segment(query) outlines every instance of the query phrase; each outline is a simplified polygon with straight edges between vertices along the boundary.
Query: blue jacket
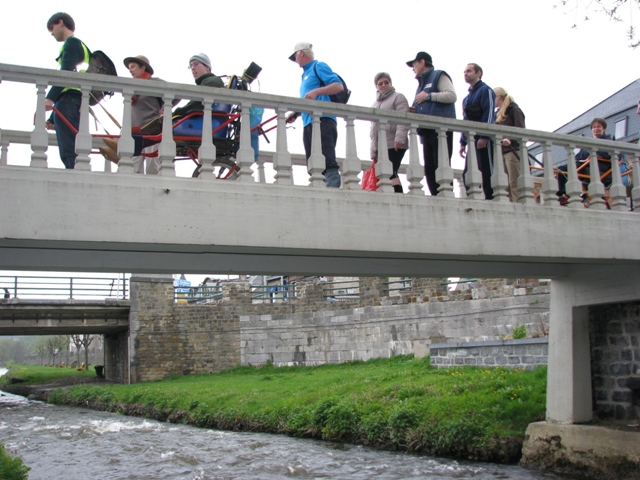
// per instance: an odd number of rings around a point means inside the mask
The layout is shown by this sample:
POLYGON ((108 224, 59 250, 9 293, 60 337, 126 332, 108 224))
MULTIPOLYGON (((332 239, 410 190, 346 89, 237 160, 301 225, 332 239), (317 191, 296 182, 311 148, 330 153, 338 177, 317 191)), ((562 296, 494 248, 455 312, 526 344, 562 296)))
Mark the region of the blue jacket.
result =
MULTIPOLYGON (((341 83, 340 78, 331 69, 326 63, 315 60, 303 66, 302 82, 300 88, 300 98, 304 98, 307 93, 322 86, 327 86, 334 83, 341 83)), ((306 126, 312 123, 312 117, 309 113, 303 112, 302 115, 303 125, 306 126)), ((326 95, 319 95, 315 100, 331 102, 330 96, 326 95)), ((336 121, 336 117, 323 114, 322 118, 330 118, 336 121)))
MULTIPOLYGON (((452 118, 456 118, 455 111, 455 103, 449 103, 451 104, 428 101, 417 104, 414 99, 413 107, 415 108, 416 113, 441 117, 452 118)), ((428 93, 439 92, 437 87, 441 76, 443 74, 450 78, 450 77, 445 71, 432 69, 422 74, 419 79, 419 84, 415 94, 417 95, 422 91, 428 93)))
MULTIPOLYGON (((584 149, 580 149, 580 150, 575 156, 575 161, 583 161, 590 157, 590 152, 584 149)), ((598 158, 604 158, 609 160, 612 158, 608 152, 598 151, 597 150, 596 154, 598 158)), ((612 140, 611 136, 607 134, 603 134, 603 135, 597 139, 606 140, 612 140)))
MULTIPOLYGON (((495 124, 495 94, 491 88, 482 81, 480 81, 469 89, 469 94, 463 99, 463 109, 464 119, 491 124, 495 124), (469 118, 468 114, 469 110, 467 107, 474 107, 478 112, 477 116, 469 118)), ((467 145, 466 134, 462 133, 460 142, 463 147, 467 145)), ((475 140, 488 137, 478 135, 475 140)))

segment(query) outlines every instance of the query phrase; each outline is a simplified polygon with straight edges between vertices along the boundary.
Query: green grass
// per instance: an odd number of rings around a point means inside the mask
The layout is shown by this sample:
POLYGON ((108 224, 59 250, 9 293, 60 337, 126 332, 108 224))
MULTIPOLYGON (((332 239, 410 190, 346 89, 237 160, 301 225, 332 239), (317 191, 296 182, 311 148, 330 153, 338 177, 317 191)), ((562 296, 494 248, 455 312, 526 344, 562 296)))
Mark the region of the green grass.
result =
POLYGON ((92 367, 85 371, 78 371, 74 368, 64 367, 65 368, 32 365, 12 364, 8 366, 9 371, 7 376, 0 377, 0 385, 8 384, 8 377, 23 379, 25 384, 40 384, 50 380, 73 376, 96 376, 94 368, 92 367))
POLYGON ((4 446, 0 443, 0 479, 5 480, 26 480, 28 477, 28 472, 31 468, 26 467, 20 458, 16 457, 12 457, 5 451, 4 446))
POLYGON ((531 372, 494 368, 490 369, 470 367, 441 370, 431 367, 427 358, 417 360, 408 355, 393 358, 315 367, 243 367, 217 374, 177 377, 166 380, 129 385, 78 386, 52 392, 48 400, 53 403, 76 405, 90 404, 95 408, 212 428, 269 432, 355 443, 409 451, 423 451, 434 454, 499 461, 498 453, 506 438, 520 446, 528 423, 544 419, 545 408, 546 367, 531 372))

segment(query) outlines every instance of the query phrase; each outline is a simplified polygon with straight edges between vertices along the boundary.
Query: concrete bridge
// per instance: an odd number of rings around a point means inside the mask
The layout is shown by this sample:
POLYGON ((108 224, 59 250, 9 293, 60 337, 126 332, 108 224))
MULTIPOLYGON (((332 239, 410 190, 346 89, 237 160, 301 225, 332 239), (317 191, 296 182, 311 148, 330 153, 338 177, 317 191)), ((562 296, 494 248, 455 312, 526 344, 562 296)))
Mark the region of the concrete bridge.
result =
POLYGON ((587 308, 592 305, 640 300, 640 224, 637 211, 628 211, 626 193, 617 162, 612 164, 611 211, 602 201, 606 189, 598 177, 592 179, 587 190, 593 201, 587 210, 580 200, 582 189, 573 161, 569 161, 568 206, 559 206, 555 196, 557 186, 550 159, 551 146, 561 146, 571 159, 575 147, 604 151, 633 158, 633 204, 640 205, 640 146, 490 125, 254 93, 63 72, 0 64, 1 89, 8 81, 35 85, 36 124, 32 132, 1 129, 0 188, 8 202, 0 212, 0 268, 25 270, 229 273, 438 277, 443 276, 552 278, 547 421, 568 424, 587 422, 593 417, 587 308), (171 135, 170 106, 174 98, 200 99, 207 107, 215 102, 241 105, 243 124, 249 125, 249 107, 258 106, 273 110, 277 116, 275 152, 260 152, 261 162, 273 162, 275 183, 257 183, 252 175, 253 155, 248 134, 241 136, 237 159, 241 171, 236 181, 217 181, 210 172, 216 146, 206 136, 199 151, 205 170, 199 179, 176 177, 173 161, 177 147, 171 135), (495 166, 492 181, 496 199, 483 201, 474 148, 469 149, 468 195, 457 199, 451 186, 455 177, 442 147, 437 176, 442 189, 437 197, 425 196, 422 186, 423 170, 419 160, 418 128, 436 128, 443 146, 447 130, 494 138, 495 166), (297 156, 289 151, 285 117, 287 111, 306 111, 313 115, 314 140, 319 138, 319 119, 322 114, 338 115, 346 155, 341 164, 343 187, 339 190, 323 188, 324 161, 319 143, 314 141, 308 165, 309 185, 297 185, 292 172, 297 156), (355 124, 377 121, 381 130, 390 122, 409 126, 410 152, 406 173, 410 191, 404 195, 394 194, 390 182, 391 166, 385 157, 378 162, 379 191, 362 191, 357 177, 367 166, 356 151, 355 124), (81 126, 76 143, 78 158, 74 172, 47 168, 47 150, 53 141, 45 129, 44 95, 48 84, 77 85, 83 92, 81 126), (132 175, 130 107, 134 93, 165 98, 164 133, 159 152, 164 164, 161 177, 132 175), (123 95, 121 159, 118 170, 91 171, 90 156, 95 139, 89 132, 88 96, 92 87, 116 92, 123 95), (506 136, 520 139, 523 166, 519 184, 524 192, 518 203, 509 203, 499 140, 506 136), (544 146, 544 173, 539 178, 531 175, 524 146, 533 141, 544 146), (32 152, 28 166, 14 166, 9 147, 28 138, 32 152), (535 202, 534 187, 540 192, 540 202, 535 202))

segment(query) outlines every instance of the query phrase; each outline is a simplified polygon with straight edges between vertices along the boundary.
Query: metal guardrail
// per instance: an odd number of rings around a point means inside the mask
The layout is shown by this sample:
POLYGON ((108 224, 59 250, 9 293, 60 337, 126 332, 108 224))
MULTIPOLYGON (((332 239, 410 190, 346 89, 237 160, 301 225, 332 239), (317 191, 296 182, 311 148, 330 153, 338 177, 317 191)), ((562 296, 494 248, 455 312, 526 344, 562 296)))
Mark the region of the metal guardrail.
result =
POLYGON ((0 288, 3 292, 4 298, 57 299, 101 299, 106 298, 127 299, 129 292, 128 279, 123 277, 104 278, 94 277, 60 277, 38 276, 0 276, 0 288))
POLYGON ((386 292, 400 291, 404 291, 408 290, 412 288, 412 278, 404 277, 397 280, 393 280, 384 282, 385 287, 384 290, 386 292))
POLYGON ((358 280, 326 282, 323 285, 323 297, 328 301, 338 301, 359 298, 360 293, 358 280))
POLYGON ((251 287, 252 296, 251 297, 253 303, 276 303, 285 302, 296 298, 296 284, 281 284, 277 285, 259 285, 251 287))
POLYGON ((213 285, 211 286, 196 286, 192 287, 182 286, 174 286, 174 299, 176 303, 186 303, 190 304, 195 303, 207 303, 222 300, 222 287, 219 285, 213 285))

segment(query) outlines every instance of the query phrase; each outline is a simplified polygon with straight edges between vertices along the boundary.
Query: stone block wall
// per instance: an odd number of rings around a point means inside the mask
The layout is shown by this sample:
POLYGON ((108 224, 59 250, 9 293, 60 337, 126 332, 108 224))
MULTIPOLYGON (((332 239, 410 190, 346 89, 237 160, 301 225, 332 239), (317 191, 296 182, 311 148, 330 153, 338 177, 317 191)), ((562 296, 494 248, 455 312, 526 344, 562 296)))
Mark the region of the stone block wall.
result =
POLYGON ((546 328, 548 312, 548 296, 542 283, 538 297, 514 296, 514 285, 503 280, 486 283, 461 284, 459 289, 451 291, 437 279, 414 279, 411 291, 396 296, 385 292, 385 278, 360 278, 360 298, 332 303, 324 299, 322 282, 298 283, 296 300, 278 303, 253 303, 248 283, 224 283, 221 301, 204 304, 175 303, 172 277, 138 275, 131 278, 131 305, 129 350, 131 382, 162 379, 174 375, 216 372, 242 364, 262 364, 269 360, 278 365, 315 365, 423 352, 426 345, 438 339, 481 340, 500 338, 510 334, 513 326, 526 324, 530 332, 546 328))
POLYGON ((314 365, 384 357, 421 352, 435 338, 462 340, 482 340, 502 338, 511 334, 513 327, 524 324, 531 333, 547 324, 548 310, 548 295, 544 294, 533 297, 511 297, 484 299, 473 301, 434 302, 360 307, 345 310, 321 311, 311 313, 244 315, 240 317, 241 345, 241 361, 243 365, 258 365, 270 361, 279 366, 294 365, 314 365))
POLYGON ((591 361, 594 415, 600 419, 628 420, 640 418, 640 302, 630 302, 628 303, 596 306, 589 309, 589 323, 591 350, 591 361))
POLYGON ((448 343, 432 344, 430 348, 431 365, 440 368, 447 368, 465 366, 503 367, 507 368, 532 370, 541 365, 546 365, 548 361, 548 338, 535 338, 529 339, 457 343, 448 343))

